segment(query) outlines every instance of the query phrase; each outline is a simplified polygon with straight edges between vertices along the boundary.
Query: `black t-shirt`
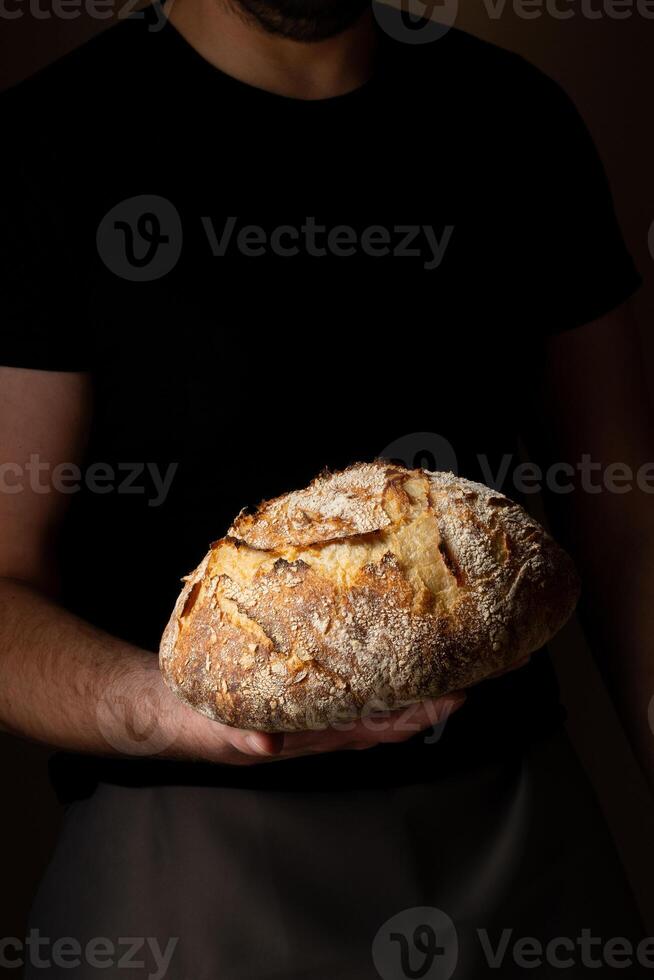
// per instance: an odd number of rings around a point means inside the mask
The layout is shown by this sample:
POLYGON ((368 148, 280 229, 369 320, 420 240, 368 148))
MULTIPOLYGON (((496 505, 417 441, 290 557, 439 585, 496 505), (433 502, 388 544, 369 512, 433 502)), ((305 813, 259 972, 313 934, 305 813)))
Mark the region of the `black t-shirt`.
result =
MULTIPOLYGON (((640 281, 617 228, 605 175, 584 125, 560 88, 521 58, 453 29, 432 44, 406 45, 382 33, 374 78, 352 94, 319 101, 286 99, 243 84, 209 65, 154 8, 119 25, 1 97, 6 152, 0 266, 2 333, 0 363, 49 370, 91 372, 95 391, 94 418, 80 490, 72 494, 61 546, 64 603, 103 629, 155 651, 184 574, 190 571, 241 508, 307 483, 318 471, 384 455, 490 482, 503 472, 502 490, 516 498, 510 479, 545 335, 593 321, 628 297, 640 281)), ((58 755, 54 768, 62 795, 87 793, 97 777, 139 783, 157 780, 319 787, 434 776, 465 758, 529 737, 560 717, 556 688, 545 653, 520 672, 479 686, 439 740, 246 768, 94 760, 58 755)))

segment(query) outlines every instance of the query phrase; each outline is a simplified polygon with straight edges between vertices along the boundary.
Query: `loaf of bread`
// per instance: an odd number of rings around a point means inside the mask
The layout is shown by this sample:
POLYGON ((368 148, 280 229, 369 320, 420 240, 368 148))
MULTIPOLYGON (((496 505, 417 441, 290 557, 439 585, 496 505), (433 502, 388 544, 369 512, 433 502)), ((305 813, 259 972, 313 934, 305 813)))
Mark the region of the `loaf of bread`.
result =
POLYGON ((223 539, 215 542, 198 568, 187 579, 162 639, 159 662, 167 684, 184 701, 208 717, 233 726, 272 732, 320 728, 386 707, 394 708, 466 687, 519 660, 543 645, 569 619, 578 598, 578 580, 570 558, 525 510, 500 493, 449 473, 411 470, 379 460, 318 477, 308 488, 262 503, 252 515, 241 512, 223 539))

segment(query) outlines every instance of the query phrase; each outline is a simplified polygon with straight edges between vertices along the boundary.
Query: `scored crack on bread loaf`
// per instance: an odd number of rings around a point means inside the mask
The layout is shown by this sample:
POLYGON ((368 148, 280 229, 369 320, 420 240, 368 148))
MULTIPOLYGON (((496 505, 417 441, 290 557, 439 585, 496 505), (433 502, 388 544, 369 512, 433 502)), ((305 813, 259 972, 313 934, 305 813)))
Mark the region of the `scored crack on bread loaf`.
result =
POLYGON ((526 511, 501 493, 449 473, 407 469, 381 460, 318 477, 308 488, 262 503, 254 514, 240 513, 225 538, 215 542, 197 569, 187 578, 161 642, 160 665, 166 682, 179 697, 206 716, 236 727, 269 731, 305 730, 364 715, 382 706, 394 708, 468 686, 521 659, 543 645, 569 619, 578 598, 579 584, 571 559, 526 511))

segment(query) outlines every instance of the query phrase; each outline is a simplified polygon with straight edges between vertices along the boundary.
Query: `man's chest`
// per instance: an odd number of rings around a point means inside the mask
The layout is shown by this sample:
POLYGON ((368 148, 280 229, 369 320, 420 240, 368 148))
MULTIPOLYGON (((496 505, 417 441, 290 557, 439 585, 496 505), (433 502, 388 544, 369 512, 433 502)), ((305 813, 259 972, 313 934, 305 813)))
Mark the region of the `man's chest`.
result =
POLYGON ((347 318, 373 332, 457 327, 478 330, 481 320, 500 315, 506 325, 516 321, 518 282, 511 273, 520 250, 512 208, 503 189, 509 177, 485 144, 479 125, 435 114, 431 118, 390 102, 383 106, 374 103, 365 111, 308 121, 301 115, 258 112, 254 117, 226 107, 214 119, 209 111, 172 106, 169 115, 130 115, 117 141, 115 127, 90 133, 84 146, 83 179, 58 176, 71 184, 65 223, 71 250, 83 269, 94 310, 115 323, 131 310, 140 316, 164 317, 169 306, 194 308, 231 329, 272 323, 318 333, 347 318))
POLYGON ((173 111, 165 126, 148 117, 137 127, 133 115, 120 142, 90 132, 84 155, 101 163, 71 190, 66 235, 80 272, 80 293, 94 328, 94 359, 98 366, 98 415, 105 436, 136 448, 200 454, 219 444, 229 454, 244 446, 263 465, 270 455, 303 453, 317 459, 370 458, 409 434, 428 430, 465 445, 513 430, 530 346, 516 339, 524 312, 512 268, 513 220, 501 193, 498 164, 479 159, 480 128, 403 113, 391 103, 384 115, 380 110, 306 126, 296 120, 222 113, 220 119, 173 111))

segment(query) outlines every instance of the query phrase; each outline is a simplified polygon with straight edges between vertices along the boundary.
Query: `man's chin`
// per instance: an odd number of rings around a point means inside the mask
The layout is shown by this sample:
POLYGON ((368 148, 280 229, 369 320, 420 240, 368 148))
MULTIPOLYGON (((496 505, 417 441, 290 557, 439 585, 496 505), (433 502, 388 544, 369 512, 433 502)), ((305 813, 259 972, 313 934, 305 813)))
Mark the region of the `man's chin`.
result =
POLYGON ((370 7, 370 0, 233 0, 234 5, 247 19, 255 22, 268 33, 301 42, 318 42, 338 35, 346 30, 359 19, 365 10, 370 7))

